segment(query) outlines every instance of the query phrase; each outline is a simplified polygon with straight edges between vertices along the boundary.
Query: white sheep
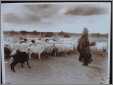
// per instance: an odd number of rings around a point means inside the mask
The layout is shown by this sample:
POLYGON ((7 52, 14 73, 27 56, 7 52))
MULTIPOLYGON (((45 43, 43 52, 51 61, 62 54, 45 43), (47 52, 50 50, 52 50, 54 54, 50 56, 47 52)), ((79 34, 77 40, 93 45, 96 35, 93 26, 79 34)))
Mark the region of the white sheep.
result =
POLYGON ((55 46, 58 50, 58 52, 62 52, 66 53, 70 51, 73 51, 74 49, 74 45, 69 43, 64 43, 60 44, 55 44, 55 46))
POLYGON ((32 53, 38 53, 38 56, 40 60, 41 58, 41 54, 44 50, 45 48, 44 44, 33 44, 35 45, 31 45, 29 48, 32 53))
POLYGON ((100 51, 106 50, 106 52, 108 48, 107 43, 103 42, 97 42, 95 46, 91 47, 92 50, 102 50, 100 51))

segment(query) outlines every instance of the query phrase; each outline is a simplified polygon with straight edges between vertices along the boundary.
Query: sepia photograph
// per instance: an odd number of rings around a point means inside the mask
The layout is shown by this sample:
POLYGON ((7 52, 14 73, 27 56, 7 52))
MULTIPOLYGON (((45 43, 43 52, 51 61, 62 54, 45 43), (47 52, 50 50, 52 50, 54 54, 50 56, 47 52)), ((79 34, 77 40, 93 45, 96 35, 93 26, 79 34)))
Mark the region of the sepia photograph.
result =
POLYGON ((2 69, 2 82, 5 84, 12 84, 10 85, 17 84, 109 84, 110 78, 110 55, 111 23, 111 2, 73 2, 38 2, 32 3, 34 2, 26 3, 28 2, 21 3, 23 2, 15 3, 1 3, 1 37, 2 69))

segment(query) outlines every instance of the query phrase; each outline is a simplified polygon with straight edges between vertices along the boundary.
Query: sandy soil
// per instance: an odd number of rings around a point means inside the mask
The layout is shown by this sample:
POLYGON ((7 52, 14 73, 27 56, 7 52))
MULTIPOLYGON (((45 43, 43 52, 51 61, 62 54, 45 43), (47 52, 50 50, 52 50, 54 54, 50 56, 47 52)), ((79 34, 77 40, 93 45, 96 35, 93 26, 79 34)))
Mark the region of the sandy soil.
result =
POLYGON ((97 84, 104 83, 104 84, 108 83, 108 57, 104 57, 100 56, 97 57, 93 56, 94 60, 88 67, 81 65, 83 64, 78 61, 78 55, 73 54, 69 56, 57 57, 52 57, 52 56, 47 59, 39 60, 30 60, 30 62, 32 67, 30 70, 25 64, 25 68, 22 69, 19 64, 15 67, 16 71, 16 73, 12 72, 9 65, 6 60, 6 83, 11 84, 24 84, 22 83, 29 84, 62 84, 88 84, 93 83, 97 84))

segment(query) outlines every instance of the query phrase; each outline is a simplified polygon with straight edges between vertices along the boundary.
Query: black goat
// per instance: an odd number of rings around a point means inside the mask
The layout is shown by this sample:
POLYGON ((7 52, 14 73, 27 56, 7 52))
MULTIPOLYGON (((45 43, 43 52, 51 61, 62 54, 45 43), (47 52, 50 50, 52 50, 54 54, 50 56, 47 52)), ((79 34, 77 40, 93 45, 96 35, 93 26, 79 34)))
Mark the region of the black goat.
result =
POLYGON ((12 55, 13 59, 13 62, 10 64, 11 68, 12 71, 15 72, 15 69, 14 68, 16 64, 21 63, 21 67, 23 68, 24 66, 22 65, 26 62, 28 67, 31 68, 31 65, 30 67, 28 60, 29 62, 29 54, 25 52, 22 52, 18 50, 17 49, 16 54, 12 55))
POLYGON ((4 55, 5 59, 9 59, 10 57, 11 51, 8 47, 4 47, 4 55))

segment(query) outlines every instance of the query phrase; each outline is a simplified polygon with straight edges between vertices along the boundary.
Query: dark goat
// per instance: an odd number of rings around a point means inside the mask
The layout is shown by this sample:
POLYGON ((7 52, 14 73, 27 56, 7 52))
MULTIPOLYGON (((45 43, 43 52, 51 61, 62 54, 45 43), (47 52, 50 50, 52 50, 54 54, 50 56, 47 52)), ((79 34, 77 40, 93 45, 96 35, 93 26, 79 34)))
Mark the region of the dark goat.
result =
POLYGON ((11 51, 8 47, 4 47, 4 55, 5 59, 9 59, 10 57, 11 51))
POLYGON ((28 61, 29 61, 29 54, 28 54, 25 52, 20 52, 18 49, 16 53, 17 54, 12 55, 13 59, 13 62, 10 64, 11 68, 12 71, 15 72, 15 69, 14 68, 16 64, 21 63, 21 67, 23 68, 24 66, 22 65, 26 62, 28 67, 31 68, 28 61))

